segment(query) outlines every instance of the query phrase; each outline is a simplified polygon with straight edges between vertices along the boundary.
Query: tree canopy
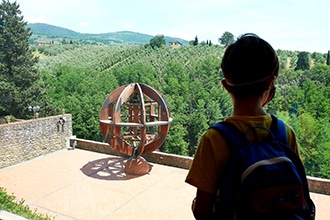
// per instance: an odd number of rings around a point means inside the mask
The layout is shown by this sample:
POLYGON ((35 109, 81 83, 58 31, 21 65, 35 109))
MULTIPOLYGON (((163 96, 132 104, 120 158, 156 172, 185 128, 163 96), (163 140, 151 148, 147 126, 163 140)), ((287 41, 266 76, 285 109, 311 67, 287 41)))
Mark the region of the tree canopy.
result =
POLYGON ((196 36, 193 42, 193 46, 197 46, 199 42, 197 35, 196 36))
POLYGON ((218 40, 221 46, 222 45, 226 47, 233 43, 235 39, 234 40, 234 35, 231 33, 227 31, 223 33, 223 34, 218 40))
MULTIPOLYGON (((38 67, 43 75, 45 84, 49 85, 47 97, 54 103, 59 110, 63 108, 73 115, 73 133, 80 138, 96 140, 102 140, 99 130, 98 119, 98 114, 104 99, 112 90, 124 84, 138 82, 150 85, 162 93, 169 106, 173 120, 165 144, 158 150, 169 153, 193 156, 195 152, 199 139, 208 126, 218 122, 231 114, 232 109, 230 97, 222 88, 220 82, 223 77, 219 67, 225 48, 218 45, 206 46, 187 46, 176 48, 165 46, 155 50, 150 47, 136 46, 82 46, 65 44, 67 45, 50 45, 41 49, 46 54, 55 54, 40 60, 38 67)), ((278 55, 281 61, 281 69, 276 84, 277 90, 275 98, 266 108, 266 110, 288 122, 296 132, 300 147, 301 156, 304 160, 308 175, 330 178, 330 133, 330 124, 328 118, 330 107, 330 67, 325 64, 325 54, 308 54, 313 64, 308 70, 294 70, 297 65, 299 52, 277 50, 278 55)))
POLYGON ((41 80, 41 76, 35 65, 38 61, 33 55, 29 45, 29 38, 31 35, 30 29, 25 27, 26 23, 23 20, 19 6, 16 2, 12 3, 8 1, 3 0, 0 6, 0 74, 1 78, 0 85, 0 111, 3 114, 10 114, 16 117, 25 118, 27 115, 29 105, 42 105, 39 101, 45 93, 44 86, 41 80))
POLYGON ((297 56, 298 56, 297 65, 295 69, 296 70, 309 70, 310 68, 310 63, 311 57, 310 57, 311 55, 307 52, 302 51, 304 52, 299 52, 297 56))
POLYGON ((153 49, 162 47, 162 46, 166 45, 166 43, 164 35, 157 35, 151 39, 149 45, 150 43, 150 45, 153 49))

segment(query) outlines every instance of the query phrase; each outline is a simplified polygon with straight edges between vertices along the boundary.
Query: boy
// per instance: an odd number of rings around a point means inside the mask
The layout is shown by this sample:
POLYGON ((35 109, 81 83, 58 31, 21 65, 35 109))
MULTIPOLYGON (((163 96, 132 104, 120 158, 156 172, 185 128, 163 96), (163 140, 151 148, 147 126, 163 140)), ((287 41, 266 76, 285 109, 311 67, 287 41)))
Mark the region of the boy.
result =
MULTIPOLYGON (((246 131, 250 126, 263 126, 269 129, 272 123, 272 117, 265 112, 263 108, 274 96, 275 90, 274 83, 278 75, 279 67, 279 63, 278 58, 273 48, 265 41, 254 34, 245 34, 240 37, 231 45, 226 50, 222 60, 221 67, 224 77, 222 84, 232 98, 233 110, 232 116, 226 118, 226 121, 231 122, 242 132, 246 131)), ((209 219, 212 213, 213 203, 217 193, 218 187, 224 179, 223 176, 231 154, 228 146, 224 138, 215 129, 210 129, 202 136, 192 164, 185 181, 197 188, 196 198, 193 200, 192 209, 193 213, 196 219, 209 219)), ((298 155, 298 148, 295 134, 287 124, 286 129, 288 140, 288 144, 298 155)), ((263 140, 268 137, 268 132, 261 129, 253 134, 249 134, 249 139, 253 141, 258 141, 263 140)))

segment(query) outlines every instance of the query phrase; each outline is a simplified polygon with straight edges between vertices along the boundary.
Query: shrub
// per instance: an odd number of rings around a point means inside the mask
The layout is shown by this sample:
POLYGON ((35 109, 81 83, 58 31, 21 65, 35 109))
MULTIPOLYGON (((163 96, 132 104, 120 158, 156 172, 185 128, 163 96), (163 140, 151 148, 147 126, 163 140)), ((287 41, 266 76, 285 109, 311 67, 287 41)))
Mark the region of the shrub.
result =
POLYGON ((12 194, 13 195, 8 195, 6 191, 7 190, 2 187, 0 187, 0 209, 4 210, 17 215, 30 219, 41 220, 47 220, 56 219, 53 217, 52 219, 50 216, 37 213, 37 210, 32 210, 26 205, 24 205, 25 200, 22 199, 18 202, 15 201, 16 197, 12 194))

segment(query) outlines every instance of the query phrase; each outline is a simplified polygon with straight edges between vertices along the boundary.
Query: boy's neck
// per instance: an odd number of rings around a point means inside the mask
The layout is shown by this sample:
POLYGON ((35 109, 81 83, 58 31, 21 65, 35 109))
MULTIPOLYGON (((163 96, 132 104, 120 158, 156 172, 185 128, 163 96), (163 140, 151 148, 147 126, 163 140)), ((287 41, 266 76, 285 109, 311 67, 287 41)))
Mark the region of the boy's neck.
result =
POLYGON ((251 98, 246 100, 241 100, 233 99, 233 116, 259 116, 268 114, 266 112, 263 108, 260 99, 255 99, 251 98))

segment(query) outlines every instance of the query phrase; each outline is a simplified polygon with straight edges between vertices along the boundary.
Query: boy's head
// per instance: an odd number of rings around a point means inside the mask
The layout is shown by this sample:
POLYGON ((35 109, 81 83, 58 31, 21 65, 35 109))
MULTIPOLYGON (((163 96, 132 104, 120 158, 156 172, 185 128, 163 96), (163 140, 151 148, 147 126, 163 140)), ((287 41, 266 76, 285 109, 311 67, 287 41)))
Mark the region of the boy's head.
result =
POLYGON ((254 34, 244 34, 237 39, 234 43, 229 46, 226 50, 222 60, 221 67, 223 73, 230 92, 237 98, 246 98, 252 96, 261 96, 269 87, 269 81, 278 76, 279 67, 279 63, 277 55, 271 45, 254 34))

